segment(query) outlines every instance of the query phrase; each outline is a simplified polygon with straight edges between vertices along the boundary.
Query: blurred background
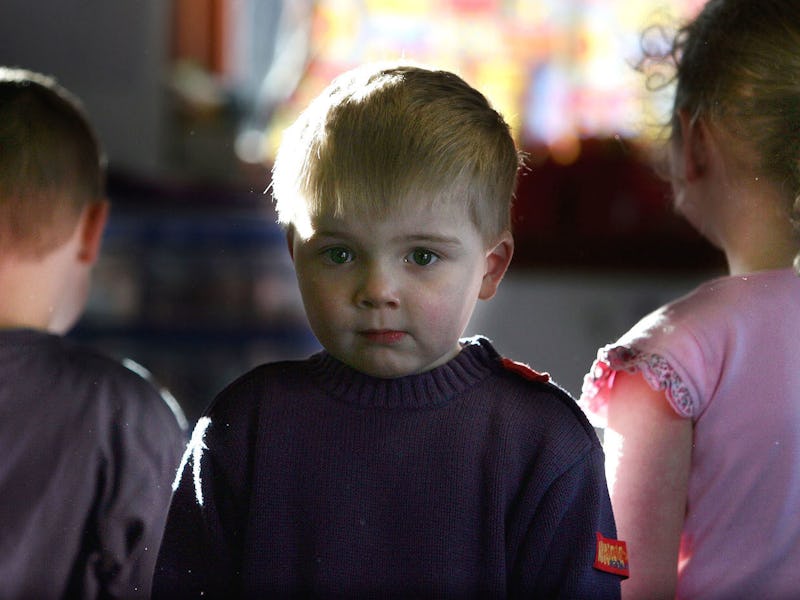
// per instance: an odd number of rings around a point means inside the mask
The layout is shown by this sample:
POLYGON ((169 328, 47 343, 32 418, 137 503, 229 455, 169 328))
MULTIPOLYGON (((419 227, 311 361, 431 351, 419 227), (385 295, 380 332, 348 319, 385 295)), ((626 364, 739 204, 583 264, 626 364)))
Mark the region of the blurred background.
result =
POLYGON ((614 339, 647 312, 725 268, 721 256, 671 212, 668 187, 655 175, 648 158, 669 110, 668 95, 649 93, 635 69, 644 29, 655 23, 676 23, 696 12, 703 0, 671 0, 662 3, 625 0, 113 0, 1 0, 0 5, 0 64, 48 72, 83 99, 109 156, 109 191, 113 210, 86 315, 70 335, 145 366, 175 396, 192 422, 227 382, 263 361, 306 356, 320 348, 306 324, 282 232, 277 228, 268 193, 269 170, 282 130, 334 75, 366 60, 405 57, 455 71, 483 91, 511 124, 519 145, 529 153, 529 168, 520 180, 514 215, 517 250, 509 273, 496 298, 480 305, 466 333, 487 333, 501 352, 549 373, 575 396, 599 346, 614 339))

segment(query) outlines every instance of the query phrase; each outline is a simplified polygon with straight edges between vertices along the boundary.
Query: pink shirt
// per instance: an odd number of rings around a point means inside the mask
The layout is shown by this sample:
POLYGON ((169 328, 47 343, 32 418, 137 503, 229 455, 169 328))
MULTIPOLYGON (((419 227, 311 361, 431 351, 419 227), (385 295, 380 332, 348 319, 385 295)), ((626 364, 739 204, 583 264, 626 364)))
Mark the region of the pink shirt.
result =
POLYGON ((613 385, 615 370, 640 371, 653 389, 664 389, 672 409, 694 422, 694 441, 686 518, 681 543, 678 598, 800 598, 800 278, 790 269, 719 278, 704 284, 690 294, 648 315, 614 344, 601 348, 590 373, 585 378, 581 403, 597 427, 603 425, 607 390, 613 385))

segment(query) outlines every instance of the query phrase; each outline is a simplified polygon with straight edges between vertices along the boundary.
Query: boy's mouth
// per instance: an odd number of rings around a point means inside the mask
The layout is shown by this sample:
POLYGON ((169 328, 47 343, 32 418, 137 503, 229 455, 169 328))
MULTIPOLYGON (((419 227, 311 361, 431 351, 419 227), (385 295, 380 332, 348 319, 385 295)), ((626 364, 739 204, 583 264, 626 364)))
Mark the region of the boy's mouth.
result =
POLYGON ((391 345, 400 342, 405 337, 406 332, 402 331, 385 329, 370 329, 361 331, 360 334, 361 335, 371 342, 379 344, 391 345))

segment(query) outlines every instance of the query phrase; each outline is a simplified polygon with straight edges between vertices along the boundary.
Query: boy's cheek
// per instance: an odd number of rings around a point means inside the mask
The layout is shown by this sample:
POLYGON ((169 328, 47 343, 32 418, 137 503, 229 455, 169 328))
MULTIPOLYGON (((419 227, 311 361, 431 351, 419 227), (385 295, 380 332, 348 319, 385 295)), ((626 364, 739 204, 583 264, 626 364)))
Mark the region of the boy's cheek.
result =
POLYGON ((432 332, 445 328, 453 321, 458 307, 447 302, 437 301, 422 301, 417 297, 414 308, 414 312, 417 316, 419 321, 424 322, 426 329, 432 332))

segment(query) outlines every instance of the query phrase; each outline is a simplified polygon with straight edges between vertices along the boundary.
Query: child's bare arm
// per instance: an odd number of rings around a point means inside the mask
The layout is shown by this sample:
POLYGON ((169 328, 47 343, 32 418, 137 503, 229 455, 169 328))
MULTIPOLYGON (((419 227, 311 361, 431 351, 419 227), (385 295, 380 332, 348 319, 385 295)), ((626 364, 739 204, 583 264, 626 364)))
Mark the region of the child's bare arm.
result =
POLYGON ((619 536, 627 541, 631 559, 631 578, 622 585, 623 598, 673 598, 676 591, 679 544, 685 514, 693 432, 691 420, 677 415, 667 402, 664 392, 653 390, 641 375, 619 371, 609 392, 608 425, 605 435, 606 470, 619 536))

